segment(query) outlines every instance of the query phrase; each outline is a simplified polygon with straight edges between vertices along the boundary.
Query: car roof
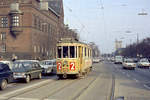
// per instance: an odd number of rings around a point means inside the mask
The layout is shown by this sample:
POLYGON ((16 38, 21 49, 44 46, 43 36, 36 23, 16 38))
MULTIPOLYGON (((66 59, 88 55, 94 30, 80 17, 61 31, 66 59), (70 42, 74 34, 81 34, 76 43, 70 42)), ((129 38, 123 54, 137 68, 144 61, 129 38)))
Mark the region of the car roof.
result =
POLYGON ((37 60, 17 60, 14 62, 40 62, 37 60))
POLYGON ((40 62, 47 61, 57 61, 54 59, 52 60, 43 60, 40 62))
POLYGON ((0 62, 5 63, 9 63, 13 61, 11 61, 1 60, 0 62))

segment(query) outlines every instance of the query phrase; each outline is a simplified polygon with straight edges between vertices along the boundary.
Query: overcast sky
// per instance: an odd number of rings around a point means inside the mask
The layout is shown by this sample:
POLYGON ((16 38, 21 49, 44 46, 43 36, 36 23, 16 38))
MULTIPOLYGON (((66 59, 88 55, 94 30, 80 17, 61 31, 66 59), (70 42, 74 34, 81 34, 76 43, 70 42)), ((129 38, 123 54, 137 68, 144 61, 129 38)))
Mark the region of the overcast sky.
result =
POLYGON ((78 32, 80 36, 81 40, 85 40, 88 42, 95 42, 99 47, 102 53, 109 53, 114 51, 115 49, 115 39, 122 40, 123 42, 123 46, 127 45, 136 41, 137 33, 139 34, 139 38, 140 40, 144 38, 149 36, 150 38, 150 0, 64 0, 64 1, 65 23, 70 25, 69 26, 74 29, 78 29, 78 32), (140 16, 137 14, 141 12, 146 12, 149 14, 146 16, 140 16), (131 31, 131 33, 127 33, 126 31, 131 31))

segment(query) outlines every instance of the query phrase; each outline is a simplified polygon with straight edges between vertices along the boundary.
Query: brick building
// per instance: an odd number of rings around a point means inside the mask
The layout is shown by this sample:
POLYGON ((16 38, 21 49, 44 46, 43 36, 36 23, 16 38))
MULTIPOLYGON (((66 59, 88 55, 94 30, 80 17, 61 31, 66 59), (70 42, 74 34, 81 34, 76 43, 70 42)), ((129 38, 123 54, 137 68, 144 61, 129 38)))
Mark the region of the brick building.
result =
POLYGON ((62 0, 46 0, 48 1, 40 0, 0 0, 0 55, 4 57, 5 58, 12 58, 12 56, 16 56, 20 59, 35 59, 40 57, 41 59, 54 58, 55 56, 55 49, 57 41, 61 36, 64 25, 64 18, 63 5, 62 0))

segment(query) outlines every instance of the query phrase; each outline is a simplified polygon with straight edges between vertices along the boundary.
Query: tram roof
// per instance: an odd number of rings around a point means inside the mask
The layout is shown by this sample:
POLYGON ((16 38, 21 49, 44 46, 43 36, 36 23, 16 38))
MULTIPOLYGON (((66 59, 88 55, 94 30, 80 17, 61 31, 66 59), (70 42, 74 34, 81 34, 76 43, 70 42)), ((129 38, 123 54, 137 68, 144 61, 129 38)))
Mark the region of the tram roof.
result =
POLYGON ((78 43, 84 45, 86 45, 90 47, 91 46, 87 44, 78 40, 70 38, 62 38, 58 43, 58 44, 61 43, 78 43))

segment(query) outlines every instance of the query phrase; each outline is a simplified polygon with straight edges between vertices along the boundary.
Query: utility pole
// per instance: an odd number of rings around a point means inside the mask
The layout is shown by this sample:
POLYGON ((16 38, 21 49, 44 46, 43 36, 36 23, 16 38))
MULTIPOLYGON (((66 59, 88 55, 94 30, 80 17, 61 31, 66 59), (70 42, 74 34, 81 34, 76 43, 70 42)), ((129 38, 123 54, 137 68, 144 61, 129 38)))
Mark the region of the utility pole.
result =
POLYGON ((137 32, 137 41, 136 48, 136 52, 137 56, 136 54, 137 58, 139 58, 138 46, 139 42, 139 34, 137 32))

